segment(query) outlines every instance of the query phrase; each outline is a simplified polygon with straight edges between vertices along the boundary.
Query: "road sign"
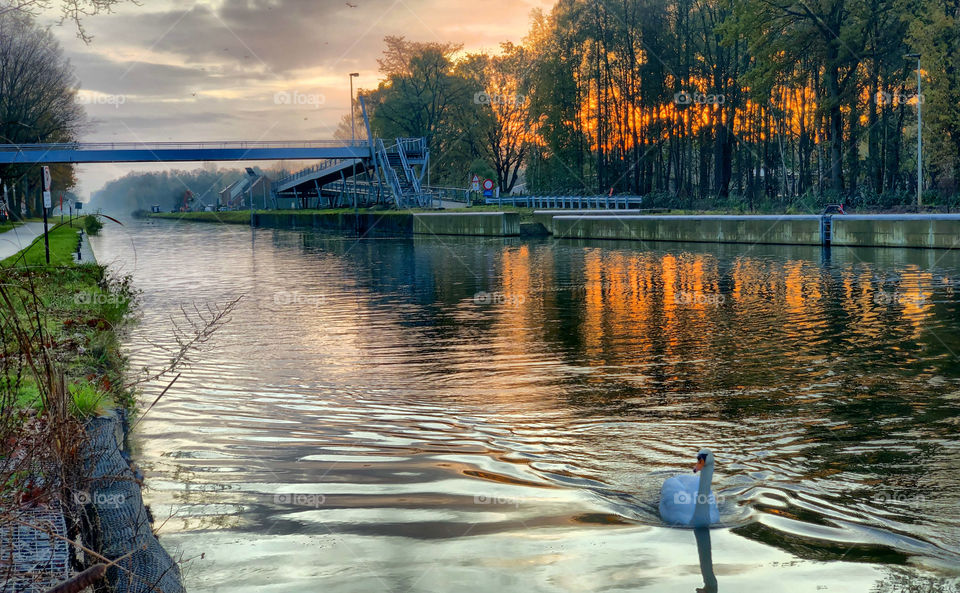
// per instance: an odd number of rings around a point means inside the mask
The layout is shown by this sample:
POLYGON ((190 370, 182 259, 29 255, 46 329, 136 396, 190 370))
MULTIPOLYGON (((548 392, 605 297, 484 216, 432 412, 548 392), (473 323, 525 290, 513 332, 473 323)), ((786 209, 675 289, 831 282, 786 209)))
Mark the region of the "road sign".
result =
POLYGON ((51 179, 50 171, 48 166, 43 166, 43 196, 44 208, 52 208, 51 179))
POLYGON ((483 195, 486 197, 492 197, 494 185, 494 181, 490 179, 485 179, 482 184, 483 188, 483 195))
POLYGON ((51 183, 50 171, 48 166, 42 166, 43 196, 43 217, 44 233, 45 255, 46 262, 49 266, 50 260, 49 249, 48 226, 48 209, 52 207, 52 198, 50 189, 51 183))
POLYGON ((480 180, 478 175, 474 174, 471 179, 471 190, 474 191, 479 191, 480 189, 480 180))

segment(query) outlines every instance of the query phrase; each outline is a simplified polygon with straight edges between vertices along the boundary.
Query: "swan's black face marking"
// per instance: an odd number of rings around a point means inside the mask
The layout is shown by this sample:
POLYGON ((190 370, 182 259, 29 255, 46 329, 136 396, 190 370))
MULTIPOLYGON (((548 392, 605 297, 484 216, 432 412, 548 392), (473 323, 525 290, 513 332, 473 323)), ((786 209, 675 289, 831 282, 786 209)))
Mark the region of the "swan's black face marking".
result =
POLYGON ((696 473, 701 470, 702 470, 705 464, 707 457, 707 453, 699 453, 697 456, 697 462, 693 470, 694 473, 696 473))

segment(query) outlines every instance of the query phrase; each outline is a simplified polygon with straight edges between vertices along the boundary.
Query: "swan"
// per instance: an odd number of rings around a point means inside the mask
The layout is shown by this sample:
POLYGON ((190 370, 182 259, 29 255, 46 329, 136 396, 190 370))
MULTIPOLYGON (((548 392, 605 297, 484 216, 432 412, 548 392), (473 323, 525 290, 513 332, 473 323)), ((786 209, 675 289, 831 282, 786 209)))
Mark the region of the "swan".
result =
POLYGON ((714 455, 708 450, 704 449, 697 454, 697 462, 693 470, 694 475, 681 475, 671 477, 665 480, 662 486, 659 507, 661 517, 667 524, 686 525, 697 527, 719 522, 719 513, 714 495, 711 490, 711 484, 714 468, 714 455), (695 474, 700 471, 699 479, 695 474))

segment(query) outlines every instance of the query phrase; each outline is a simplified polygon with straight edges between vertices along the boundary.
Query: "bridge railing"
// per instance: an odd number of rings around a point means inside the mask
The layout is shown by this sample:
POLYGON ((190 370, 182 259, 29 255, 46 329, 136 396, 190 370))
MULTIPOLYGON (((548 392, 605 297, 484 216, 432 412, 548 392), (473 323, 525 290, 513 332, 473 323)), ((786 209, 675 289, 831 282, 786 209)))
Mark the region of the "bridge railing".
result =
POLYGON ((335 159, 325 159, 314 165, 300 170, 285 177, 280 178, 273 182, 277 187, 293 181, 307 177, 313 174, 338 165, 344 162, 361 160, 359 159, 347 159, 337 158, 335 159))
POLYGON ((507 196, 485 198, 485 205, 505 205, 546 209, 598 209, 625 210, 640 207, 643 203, 644 197, 633 195, 613 195, 577 196, 567 195, 545 196, 532 196, 528 195, 516 196, 507 196))
POLYGON ((431 195, 434 199, 467 203, 469 202, 469 195, 470 189, 464 188, 437 186, 424 186, 423 191, 431 195))
POLYGON ((406 137, 402 138, 396 138, 396 147, 409 155, 423 155, 426 151, 426 139, 422 137, 406 137))

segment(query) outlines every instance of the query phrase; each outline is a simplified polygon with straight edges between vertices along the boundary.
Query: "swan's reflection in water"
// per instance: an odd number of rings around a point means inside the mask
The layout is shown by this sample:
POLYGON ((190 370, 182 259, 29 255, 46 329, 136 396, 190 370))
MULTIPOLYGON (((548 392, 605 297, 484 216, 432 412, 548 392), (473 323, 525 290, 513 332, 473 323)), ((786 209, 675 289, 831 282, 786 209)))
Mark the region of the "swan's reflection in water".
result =
POLYGON ((718 583, 713 569, 710 530, 708 527, 699 527, 694 529, 694 533, 696 541, 701 572, 704 583, 704 587, 696 589, 697 593, 716 593, 718 590, 718 583))

